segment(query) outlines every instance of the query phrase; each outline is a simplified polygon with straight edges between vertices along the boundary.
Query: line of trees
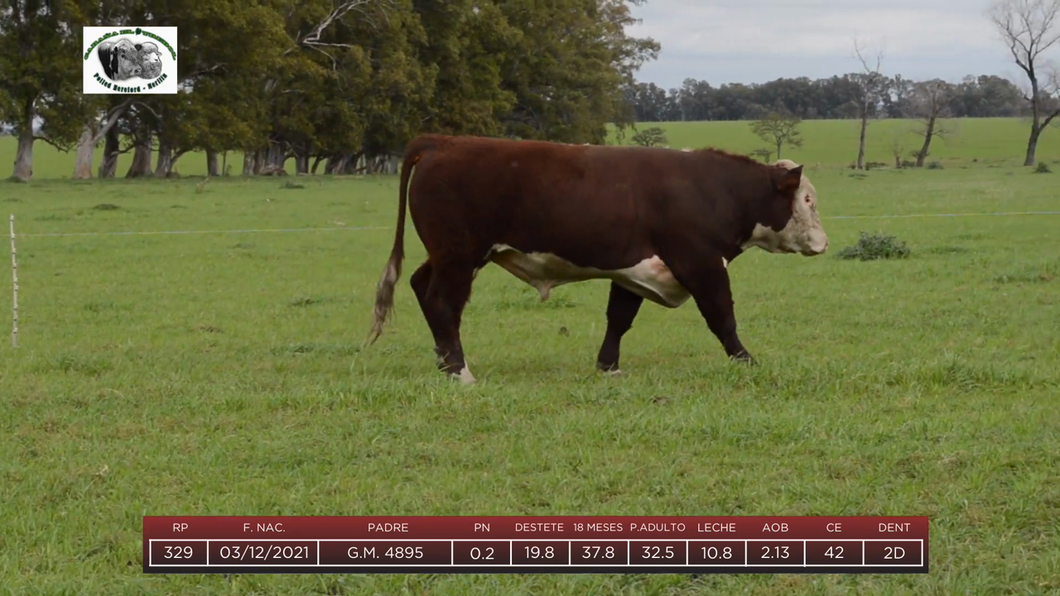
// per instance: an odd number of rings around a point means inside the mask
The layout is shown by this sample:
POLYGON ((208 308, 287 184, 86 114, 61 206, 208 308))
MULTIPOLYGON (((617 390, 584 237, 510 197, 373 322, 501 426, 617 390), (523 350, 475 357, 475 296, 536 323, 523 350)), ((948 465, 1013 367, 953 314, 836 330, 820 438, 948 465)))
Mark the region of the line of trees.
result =
MULTIPOLYGON (((804 120, 827 119, 858 119, 863 105, 863 73, 851 73, 823 79, 783 78, 761 84, 723 84, 715 88, 705 81, 686 79, 681 87, 666 90, 651 83, 636 83, 625 90, 638 121, 651 122, 716 120, 721 121, 758 120, 770 113, 790 113, 804 120)), ((945 109, 949 117, 1010 117, 1028 115, 1030 110, 1019 87, 1007 79, 991 75, 967 76, 959 84, 938 80, 912 81, 896 75, 884 78, 881 91, 876 97, 868 96, 867 111, 872 118, 904 118, 920 104, 928 90, 937 88, 938 104, 945 109)))
POLYGON ((95 149, 101 144, 104 155, 97 176, 114 177, 119 153, 134 153, 128 176, 170 176, 181 156, 191 151, 205 151, 210 175, 219 175, 228 150, 243 152, 243 174, 277 173, 292 156, 298 173, 348 173, 361 158, 399 153, 409 138, 422 131, 548 139, 576 143, 603 143, 609 122, 624 126, 633 122, 633 112, 622 94, 643 62, 656 58, 660 45, 652 39, 627 36, 625 28, 635 22, 629 8, 646 0, 254 0, 136 0, 21 0, 0 4, 0 121, 10 125, 19 141, 13 175, 23 181, 32 177, 33 146, 41 141, 76 154, 75 178, 91 178, 95 149), (161 96, 82 95, 82 26, 178 26, 178 76, 182 93, 161 96))
POLYGON ((759 85, 728 84, 717 87, 691 79, 670 91, 634 79, 640 65, 659 56, 659 42, 626 34, 626 27, 636 22, 629 9, 647 0, 195 0, 19 0, 0 3, 0 124, 11 126, 18 140, 13 177, 31 179, 35 143, 45 142, 76 155, 73 178, 91 178, 96 149, 102 146, 103 158, 96 176, 114 177, 120 153, 134 155, 126 177, 171 175, 180 157, 191 151, 205 151, 210 176, 226 171, 228 151, 242 153, 244 175, 279 173, 291 157, 298 173, 347 173, 399 152, 409 138, 423 132, 489 135, 579 143, 604 143, 609 122, 621 130, 636 121, 761 120, 774 112, 804 119, 859 118, 863 124, 857 166, 862 168, 864 140, 871 120, 882 117, 912 117, 924 122, 924 144, 916 160, 922 164, 932 138, 946 134, 946 118, 1020 115, 1032 120, 1025 163, 1032 166, 1038 139, 1051 123, 1060 125, 1060 72, 1048 59, 1060 45, 1060 0, 997 0, 986 13, 1027 78, 1025 87, 995 76, 966 77, 962 82, 912 81, 882 74, 883 54, 869 55, 854 41, 863 70, 825 79, 782 79, 759 85), (82 26, 178 26, 180 94, 161 96, 82 95, 82 26))

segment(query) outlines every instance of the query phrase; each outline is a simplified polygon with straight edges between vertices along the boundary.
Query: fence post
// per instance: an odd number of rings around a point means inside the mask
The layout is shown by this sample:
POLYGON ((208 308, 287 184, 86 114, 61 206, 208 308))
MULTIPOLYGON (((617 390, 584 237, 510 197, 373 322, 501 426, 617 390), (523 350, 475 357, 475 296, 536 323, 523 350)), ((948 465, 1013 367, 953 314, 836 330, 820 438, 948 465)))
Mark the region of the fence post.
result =
POLYGON ((10 236, 13 288, 12 319, 12 348, 18 348, 18 291, 19 287, 17 271, 17 265, 15 235, 15 217, 12 213, 10 216, 10 236))

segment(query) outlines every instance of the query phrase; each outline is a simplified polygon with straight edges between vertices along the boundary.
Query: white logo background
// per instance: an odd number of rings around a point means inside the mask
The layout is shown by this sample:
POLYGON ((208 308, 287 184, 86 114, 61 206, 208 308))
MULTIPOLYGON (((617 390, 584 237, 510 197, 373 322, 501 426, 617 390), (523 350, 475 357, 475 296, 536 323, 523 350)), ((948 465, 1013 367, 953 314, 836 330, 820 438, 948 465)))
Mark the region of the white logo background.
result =
POLYGON ((174 94, 178 93, 177 64, 178 48, 177 27, 146 27, 125 26, 121 27, 83 27, 83 94, 174 94))

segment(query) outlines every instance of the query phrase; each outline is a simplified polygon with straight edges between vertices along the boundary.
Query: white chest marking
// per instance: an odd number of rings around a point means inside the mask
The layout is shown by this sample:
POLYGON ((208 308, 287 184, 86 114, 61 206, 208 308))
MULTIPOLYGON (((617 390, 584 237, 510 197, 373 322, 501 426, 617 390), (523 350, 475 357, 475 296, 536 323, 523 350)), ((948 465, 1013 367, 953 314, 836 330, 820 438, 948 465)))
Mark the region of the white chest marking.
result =
POLYGON ((609 279, 626 289, 650 301, 669 308, 680 307, 690 296, 687 290, 679 284, 663 261, 655 255, 627 268, 609 271, 581 267, 549 253, 532 253, 526 254, 506 245, 494 245, 490 260, 538 290, 542 300, 547 300, 552 288, 569 283, 598 279, 609 279))
POLYGON ((728 263, 727 258, 726 260, 723 256, 722 259, 723 267, 727 269, 728 263))

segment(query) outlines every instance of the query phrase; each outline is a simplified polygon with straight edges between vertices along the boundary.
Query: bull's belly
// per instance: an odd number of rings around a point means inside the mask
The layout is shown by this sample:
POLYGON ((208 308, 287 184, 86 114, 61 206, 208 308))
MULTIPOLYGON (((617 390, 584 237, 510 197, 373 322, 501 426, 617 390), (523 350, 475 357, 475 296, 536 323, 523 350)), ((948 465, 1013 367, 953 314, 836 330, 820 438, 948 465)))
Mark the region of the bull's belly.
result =
POLYGON ((552 288, 571 283, 596 279, 607 279, 648 300, 669 308, 680 307, 689 297, 688 291, 678 283, 669 269, 659 257, 653 256, 642 261, 631 267, 611 271, 577 266, 566 260, 548 253, 524 253, 506 245, 494 245, 489 259, 539 291, 542 300, 547 300, 552 288))

